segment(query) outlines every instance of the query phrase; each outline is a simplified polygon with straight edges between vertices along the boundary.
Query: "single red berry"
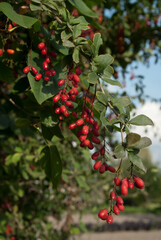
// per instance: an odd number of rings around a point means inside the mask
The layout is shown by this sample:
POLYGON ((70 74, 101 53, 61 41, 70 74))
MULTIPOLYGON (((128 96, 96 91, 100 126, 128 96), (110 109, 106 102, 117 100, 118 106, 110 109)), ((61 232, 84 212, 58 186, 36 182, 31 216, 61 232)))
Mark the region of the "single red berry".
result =
POLYGON ((16 22, 12 22, 14 26, 17 26, 18 24, 16 22))
POLYGON ((26 75, 30 70, 30 67, 28 66, 26 66, 23 70, 23 71, 26 75))
POLYGON ((93 143, 91 141, 88 147, 91 151, 94 147, 93 143))
POLYGON ((87 136, 88 135, 82 135, 80 136, 79 137, 80 141, 82 141, 86 140, 87 136))
POLYGON ((113 173, 117 172, 116 171, 115 168, 111 167, 113 166, 108 165, 107 168, 107 170, 113 173))
POLYGON ((42 77, 42 74, 37 74, 35 77, 35 78, 38 82, 42 77))
POLYGON ((3 53, 3 51, 4 50, 0 49, 0 57, 3 53))
POLYGON ((57 56, 57 53, 52 51, 51 50, 50 55, 54 58, 58 57, 57 56))
POLYGON ((99 125, 97 121, 96 120, 93 124, 93 127, 97 130, 99 130, 99 125))
POLYGON ((124 203, 123 199, 119 196, 117 196, 116 199, 117 203, 121 205, 125 204, 124 203))
POLYGON ((107 219, 106 220, 107 223, 112 224, 113 220, 113 219, 112 215, 108 215, 107 219))
POLYGON ((86 139, 82 142, 83 146, 87 146, 88 147, 90 143, 91 142, 87 139, 86 139))
POLYGON ((46 57, 45 61, 48 63, 50 63, 50 58, 48 57, 46 57))
POLYGON ((116 185, 117 186, 121 185, 121 179, 120 181, 119 177, 115 177, 114 180, 114 181, 116 185))
POLYGON ((128 187, 129 189, 133 189, 134 185, 132 180, 130 178, 128 181, 128 187))
POLYGON ((108 216, 108 214, 107 216, 108 212, 107 209, 103 209, 98 213, 98 217, 102 219, 102 220, 106 220, 108 216))
POLYGON ((121 185, 121 194, 123 195, 127 195, 128 193, 128 188, 123 182, 121 185))
POLYGON ((106 170, 104 165, 102 164, 99 169, 99 173, 103 174, 106 170))
POLYGON ((92 143, 93 142, 96 144, 100 144, 100 140, 95 136, 92 136, 91 141, 92 139, 92 143))
POLYGON ((113 207, 113 213, 114 211, 115 215, 118 215, 119 214, 119 210, 117 206, 115 204, 113 207))
POLYGON ((105 167, 105 171, 109 170, 108 169, 108 165, 105 161, 103 164, 105 167))
POLYGON ((89 127, 86 125, 84 126, 83 126, 82 130, 82 134, 83 134, 87 135, 89 131, 89 127))
POLYGON ((75 123, 73 123, 68 126, 70 127, 68 128, 73 129, 77 127, 77 124, 75 123))
POLYGON ((70 95, 70 98, 69 99, 74 102, 75 102, 76 98, 75 95, 70 95))
POLYGON ((126 185, 127 188, 128 186, 128 184, 127 177, 124 177, 121 182, 121 183, 126 185))
POLYGON ((13 55, 15 52, 13 49, 7 49, 7 53, 13 55))
POLYGON ((102 149, 101 147, 100 154, 103 155, 105 154, 105 147, 103 147, 102 149))
POLYGON ((41 52, 43 54, 41 55, 46 55, 47 53, 47 47, 44 47, 41 52))
POLYGON ((39 43, 37 47, 41 50, 45 47, 45 45, 42 41, 41 43, 39 43))
POLYGON ((73 77, 75 82, 78 82, 76 83, 80 82, 80 79, 78 75, 76 74, 74 74, 73 77))
POLYGON ((64 94, 61 95, 61 99, 63 102, 67 101, 68 97, 64 94))
POLYGON ((133 176, 133 181, 134 179, 135 185, 136 187, 142 189, 145 187, 144 181, 140 178, 137 176, 133 176))
POLYGON ((17 239, 13 236, 9 239, 11 240, 15 240, 17 239))
POLYGON ((44 77, 44 80, 47 82, 50 80, 49 77, 44 77))
POLYGON ((45 72, 48 77, 52 76, 51 72, 52 71, 48 70, 45 72))
POLYGON ((32 72, 36 75, 38 72, 38 71, 35 67, 31 67, 32 72))
POLYGON ((93 160, 96 160, 98 158, 99 154, 99 152, 97 150, 96 152, 91 155, 93 156, 91 156, 93 160))
POLYGON ((43 63, 43 69, 46 70, 48 69, 48 64, 45 60, 43 63))
POLYGON ((84 124, 84 119, 82 117, 80 120, 79 118, 76 122, 77 125, 80 126, 84 124))
POLYGON ((85 119, 87 116, 87 112, 85 111, 82 112, 82 117, 85 119))
MULTIPOLYGON (((69 101, 65 101, 67 102, 65 103, 67 107, 72 108, 75 106, 69 101)), ((73 114, 72 113, 72 115, 73 115, 73 114)))
MULTIPOLYGON (((94 135, 94 136, 98 137, 100 135, 98 131, 94 128, 93 127, 92 131, 94 135)), ((89 119, 89 121, 90 121, 90 120, 89 119)))
POLYGON ((117 206, 120 211, 124 211, 125 208, 124 205, 121 205, 117 203, 117 206))
POLYGON ((60 112, 63 113, 68 110, 66 108, 64 105, 61 105, 60 108, 60 112))
POLYGON ((62 86, 65 82, 65 80, 64 79, 60 79, 57 84, 60 86, 62 86))
POLYGON ((68 111, 66 111, 68 110, 64 111, 64 113, 63 113, 65 117, 69 117, 69 115, 70 115, 68 111))
POLYGON ((53 102, 58 102, 60 98, 60 95, 58 93, 57 95, 53 97, 53 102))
POLYGON ((63 120, 63 116, 61 114, 59 117, 60 122, 61 121, 63 120))
POLYGON ((10 25, 9 23, 8 30, 11 30, 13 27, 11 23, 10 25))
POLYGON ((99 169, 101 165, 101 161, 97 161, 94 165, 95 166, 93 166, 95 170, 99 169))
POLYGON ((74 93, 74 95, 78 96, 76 95, 78 95, 78 91, 77 88, 73 87, 72 89, 74 93))
POLYGON ((55 70, 51 69, 50 71, 52 76, 54 76, 56 74, 55 70))
POLYGON ((74 117, 78 117, 78 114, 76 112, 72 112, 72 114, 74 117))
MULTIPOLYGON (((94 120, 91 116, 89 119, 89 124, 93 125, 94 121, 94 120)), ((99 132, 98 131, 94 129, 95 131, 94 130, 95 134, 93 135, 98 136, 99 136, 99 132)))
POLYGON ((60 108, 56 108, 55 111, 56 114, 60 114, 60 108))
POLYGON ((78 83, 77 83, 73 81, 72 80, 72 85, 77 88, 78 88, 79 84, 78 86, 78 83))
POLYGON ((113 202, 115 199, 115 192, 113 190, 110 194, 110 198, 113 202))
POLYGON ((82 73, 80 67, 78 65, 75 69, 76 74, 79 75, 82 73))

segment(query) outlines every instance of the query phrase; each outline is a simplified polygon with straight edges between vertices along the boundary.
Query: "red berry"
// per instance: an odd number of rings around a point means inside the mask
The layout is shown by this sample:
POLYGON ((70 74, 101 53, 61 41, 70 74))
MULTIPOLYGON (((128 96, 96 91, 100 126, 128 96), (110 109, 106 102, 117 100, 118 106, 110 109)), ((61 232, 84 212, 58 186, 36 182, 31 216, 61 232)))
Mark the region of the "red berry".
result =
POLYGON ((81 70, 79 66, 78 65, 75 69, 76 74, 79 75, 81 74, 81 70))
POLYGON ((116 199, 117 203, 121 205, 125 204, 124 203, 123 199, 119 196, 117 196, 116 199))
POLYGON ((103 147, 102 149, 101 147, 100 154, 103 155, 105 154, 105 147, 103 147))
POLYGON ((97 161, 94 165, 95 166, 93 166, 95 170, 99 169, 101 165, 101 161, 97 161))
POLYGON ((119 210, 117 206, 115 204, 113 207, 113 213, 114 211, 115 215, 118 215, 119 214, 119 210))
POLYGON ((64 79, 60 79, 57 84, 60 86, 62 86, 65 82, 65 80, 64 79))
POLYGON ((87 135, 89 131, 89 127, 86 125, 84 126, 83 126, 82 130, 82 134, 83 134, 87 135))
POLYGON ((76 95, 78 95, 78 91, 77 88, 73 87, 72 89, 74 93, 74 95, 78 96, 76 95))
POLYGON ((50 51, 50 55, 54 58, 58 57, 57 56, 57 53, 52 51, 51 53, 50 51))
POLYGON ((80 79, 78 75, 76 74, 74 74, 73 77, 75 82, 78 82, 76 83, 80 82, 80 79))
POLYGON ((60 114, 60 108, 56 108, 55 111, 56 114, 60 114))
POLYGON ((3 51, 4 50, 0 49, 0 57, 3 53, 3 51))
POLYGON ((111 167, 113 166, 108 165, 107 168, 107 170, 113 173, 117 172, 116 171, 115 168, 111 167))
POLYGON ((91 141, 88 147, 91 151, 94 147, 92 142, 91 141))
POLYGON ((31 67, 32 72, 36 75, 38 72, 38 71, 35 67, 31 67))
POLYGON ((93 127, 97 130, 99 130, 99 125, 97 121, 96 120, 93 124, 93 127))
POLYGON ((91 138, 92 142, 94 142, 96 144, 100 144, 100 140, 95 136, 92 136, 92 140, 91 138))
POLYGON ((50 71, 52 76, 54 76, 56 74, 55 70, 51 69, 50 71))
POLYGON ((13 27, 11 23, 10 25, 9 23, 8 30, 11 30, 13 27))
POLYGON ((137 176, 133 176, 133 181, 134 179, 135 185, 136 187, 142 189, 146 186, 145 185, 142 179, 137 176))
MULTIPOLYGON (((94 128, 93 127, 92 131, 95 136, 99 136, 100 135, 98 131, 94 128)), ((89 122, 91 118, 92 119, 91 117, 89 120, 89 122)))
POLYGON ((97 152, 93 153, 91 157, 92 157, 93 160, 96 160, 98 158, 99 154, 98 150, 97 152))
POLYGON ((127 188, 128 186, 128 184, 127 177, 124 177, 121 182, 121 183, 126 185, 127 188))
POLYGON ((77 88, 79 86, 78 83, 77 83, 73 81, 72 80, 72 85, 77 88))
POLYGON ((48 48, 44 47, 41 52, 43 54, 41 55, 46 55, 47 53, 47 49, 48 48))
POLYGON ((83 146, 87 146, 88 147, 90 143, 91 142, 87 139, 83 141, 82 144, 83 146))
MULTIPOLYGON (((65 101, 67 102, 65 103, 67 107, 72 108, 75 106, 69 101, 65 101)), ((72 113, 72 115, 73 115, 73 114, 72 113)))
POLYGON ((108 165, 105 161, 103 164, 105 167, 106 172, 108 169, 108 165))
POLYGON ((7 49, 7 53, 11 54, 12 55, 16 52, 12 49, 7 49))
POLYGON ((48 63, 50 63, 50 58, 48 57, 46 57, 45 61, 48 63))
POLYGON ((80 126, 84 124, 84 119, 80 118, 82 119, 78 119, 76 122, 77 125, 80 126))
POLYGON ((106 170, 104 165, 101 165, 99 169, 99 173, 103 174, 106 170))
POLYGON ((123 182, 121 185, 121 194, 123 195, 127 195, 128 193, 128 188, 123 182))
POLYGON ((42 41, 41 43, 39 43, 37 47, 41 50, 42 49, 46 46, 45 45, 42 41))
POLYGON ((109 215, 106 220, 107 223, 112 224, 113 220, 113 219, 112 215, 109 215))
POLYGON ((85 119, 87 116, 87 112, 85 111, 82 112, 82 117, 85 119))
POLYGON ((73 129, 77 127, 77 124, 75 123, 73 123, 68 126, 70 127, 68 128, 73 129))
POLYGON ((60 108, 60 112, 63 113, 68 110, 66 108, 64 105, 61 105, 60 108))
POLYGON ((14 26, 17 26, 18 24, 16 22, 12 22, 14 26))
POLYGON ((107 209, 103 209, 98 213, 98 217, 102 219, 102 220, 106 220, 108 216, 107 217, 108 212, 107 209))
POLYGON ((61 99, 63 102, 67 101, 68 97, 64 94, 62 96, 61 94, 61 99))
POLYGON ((70 115, 68 111, 66 111, 68 110, 64 111, 64 115, 65 117, 69 117, 69 115, 70 115))
POLYGON ((121 179, 120 181, 119 177, 115 177, 114 180, 114 181, 117 187, 118 186, 121 184, 121 179))
POLYGON ((121 205, 117 203, 117 206, 120 211, 124 211, 125 208, 124 205, 121 205))
POLYGON ((42 74, 37 74, 35 77, 35 78, 38 82, 42 77, 42 74))
POLYGON ((110 198, 113 202, 115 199, 115 192, 113 190, 110 194, 110 198))
POLYGON ((51 72, 52 71, 48 70, 45 72, 48 77, 52 76, 51 72))
POLYGON ((75 102, 76 98, 75 95, 71 95, 69 99, 74 102, 75 102))
POLYGON ((23 71, 26 75, 30 70, 30 67, 28 66, 26 66, 23 70, 23 71))
MULTIPOLYGON (((72 114, 74 117, 78 117, 78 114, 76 112, 72 112, 72 114)), ((67 103, 67 102, 66 101, 66 103, 67 103)))
POLYGON ((44 80, 47 82, 50 80, 49 77, 44 77, 44 80))
MULTIPOLYGON (((89 120, 89 124, 93 125, 94 121, 94 119, 90 117, 89 120)), ((95 136, 99 136, 99 132, 98 131, 94 129, 92 130, 95 130, 94 133, 95 136)))
POLYGON ((133 189, 134 185, 131 179, 129 179, 128 182, 128 187, 129 189, 133 189))
POLYGON ((80 141, 82 141, 86 140, 87 136, 88 135, 82 135, 80 136, 79 137, 80 141))
POLYGON ((53 102, 58 102, 60 98, 60 95, 58 93, 57 95, 53 97, 53 102))
POLYGON ((48 64, 45 60, 43 63, 43 69, 46 70, 48 69, 48 64))

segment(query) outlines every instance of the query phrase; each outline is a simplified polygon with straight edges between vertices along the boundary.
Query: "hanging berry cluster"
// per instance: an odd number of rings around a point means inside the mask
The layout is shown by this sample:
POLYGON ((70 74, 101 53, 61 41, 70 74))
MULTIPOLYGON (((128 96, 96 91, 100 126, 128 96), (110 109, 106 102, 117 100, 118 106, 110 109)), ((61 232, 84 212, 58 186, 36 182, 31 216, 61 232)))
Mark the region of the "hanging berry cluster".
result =
POLYGON ((51 51, 48 55, 47 49, 48 50, 46 46, 45 47, 45 43, 42 42, 38 44, 38 49, 41 50, 41 54, 44 59, 45 59, 42 64, 43 72, 43 76, 40 72, 39 74, 38 71, 35 67, 31 66, 26 66, 23 70, 23 71, 26 75, 31 69, 31 71, 35 76, 35 80, 38 81, 43 77, 45 81, 46 82, 50 81, 50 77, 54 76, 56 73, 51 63, 51 57, 55 58, 57 55, 56 53, 51 51))

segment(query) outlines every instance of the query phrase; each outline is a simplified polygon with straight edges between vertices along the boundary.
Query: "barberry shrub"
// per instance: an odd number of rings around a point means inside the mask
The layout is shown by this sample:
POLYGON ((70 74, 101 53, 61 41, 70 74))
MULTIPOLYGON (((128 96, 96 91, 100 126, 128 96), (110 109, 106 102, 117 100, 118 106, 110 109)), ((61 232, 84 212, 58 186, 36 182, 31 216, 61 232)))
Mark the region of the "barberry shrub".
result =
MULTIPOLYGON (((25 5, 26 6, 15 4, 15 8, 8 2, 1 2, 0 5, 1 14, 7 23, 2 26, 3 32, 0 43, 1 73, 0 79, 2 83, 1 91, 6 104, 12 105, 12 115, 17 118, 16 122, 16 126, 20 128, 31 126, 31 130, 39 136, 38 139, 41 149, 39 153, 38 162, 51 182, 54 188, 58 187, 61 178, 62 170, 62 163, 57 144, 64 139, 63 132, 66 129, 71 132, 79 141, 80 147, 89 150, 91 154, 91 159, 89 159, 89 170, 92 162, 92 169, 99 174, 106 174, 111 173, 111 182, 113 182, 113 188, 109 194, 109 198, 110 202, 106 209, 98 210, 98 217, 110 224, 114 221, 112 215, 117 215, 124 210, 124 201, 122 197, 134 188, 143 189, 145 185, 139 174, 146 171, 146 170, 138 154, 141 149, 151 145, 150 139, 130 131, 132 125, 142 126, 153 125, 153 121, 143 114, 133 117, 130 114, 133 106, 131 100, 128 96, 115 96, 109 92, 107 86, 111 85, 122 87, 120 81, 111 79, 114 73, 113 66, 115 59, 102 48, 103 42, 101 35, 98 30, 91 26, 93 19, 98 19, 97 13, 87 7, 85 3, 79 7, 75 2, 69 0, 67 4, 63 1, 42 1, 31 1, 29 7, 27 1, 25 5), (120 133, 120 144, 110 147, 108 137, 110 133, 120 133), (128 160, 127 173, 126 177, 122 175, 122 161, 128 160), (78 11, 73 12, 72 6, 78 8, 78 11), (37 13, 39 13, 39 17, 36 19, 37 13)), ((9 128, 10 120, 4 114, 3 129, 9 128)), ((12 235, 11 226, 6 226, 6 234, 12 235)), ((3 113, 7 113, 4 105, 3 113)), ((75 161, 81 161, 81 159, 75 159, 75 161)), ((14 235, 10 237, 13 239, 14 235)))

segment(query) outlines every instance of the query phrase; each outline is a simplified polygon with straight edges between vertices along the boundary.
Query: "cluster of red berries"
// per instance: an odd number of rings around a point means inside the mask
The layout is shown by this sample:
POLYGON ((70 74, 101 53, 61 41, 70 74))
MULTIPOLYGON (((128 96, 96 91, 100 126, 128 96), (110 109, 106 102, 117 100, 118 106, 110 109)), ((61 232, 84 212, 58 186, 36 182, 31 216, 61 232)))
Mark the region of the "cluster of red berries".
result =
MULTIPOLYGON (((8 226, 7 224, 6 229, 5 231, 6 235, 11 235, 13 231, 11 226, 9 225, 8 226)), ((10 240, 16 240, 16 238, 14 236, 10 236, 10 240)))
POLYGON ((103 209, 98 213, 98 217, 102 219, 107 221, 107 223, 112 224, 113 220, 112 212, 116 215, 117 215, 121 212, 119 211, 124 211, 125 208, 123 204, 124 204, 122 197, 118 196, 116 192, 116 186, 120 186, 121 194, 123 195, 127 195, 128 193, 128 189, 133 189, 135 185, 138 189, 143 189, 145 185, 142 179, 137 176, 134 175, 133 177, 133 181, 132 182, 132 177, 129 179, 126 178, 128 177, 124 177, 121 181, 119 177, 115 177, 114 179, 114 183, 115 183, 114 187, 110 194, 111 205, 110 209, 111 207, 109 214, 107 209, 103 209))
MULTIPOLYGON (((38 49, 41 50, 41 54, 44 59, 45 57, 45 59, 42 64, 42 67, 44 71, 44 79, 46 82, 50 81, 50 77, 54 76, 56 73, 51 63, 51 57, 56 58, 57 55, 58 54, 52 51, 48 54, 47 53, 47 46, 46 48, 45 43, 42 42, 38 44, 38 49)), ((31 66, 30 68, 30 66, 26 66, 23 70, 23 71, 26 75, 31 69, 32 72, 35 76, 35 80, 38 81, 42 78, 42 74, 40 73, 38 73, 38 71, 35 67, 31 66)))
MULTIPOLYGON (((78 85, 79 81, 80 83, 80 79, 79 75, 81 74, 81 71, 79 67, 76 67, 75 69, 75 73, 71 72, 68 73, 66 78, 64 79, 60 79, 57 84, 58 84, 59 87, 65 86, 60 90, 58 94, 53 97, 53 101, 56 105, 55 112, 57 114, 59 114, 59 120, 63 120, 63 116, 68 117, 69 117, 70 113, 70 112, 67 110, 75 108, 72 102, 74 102, 76 101, 76 97, 78 94, 78 89, 77 91, 78 85), (66 89, 66 84, 68 88, 68 90, 66 90, 66 89), (70 83, 71 81, 71 85, 70 83), (59 103, 59 107, 58 105, 59 103)), ((77 117, 78 115, 77 113, 73 112, 72 111, 72 116, 77 117)))

